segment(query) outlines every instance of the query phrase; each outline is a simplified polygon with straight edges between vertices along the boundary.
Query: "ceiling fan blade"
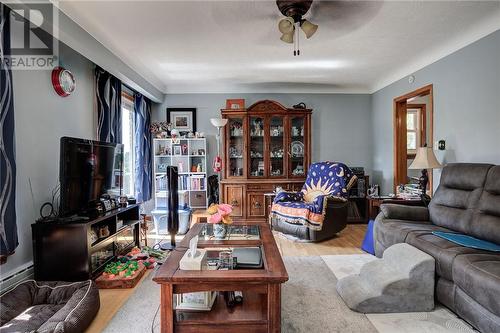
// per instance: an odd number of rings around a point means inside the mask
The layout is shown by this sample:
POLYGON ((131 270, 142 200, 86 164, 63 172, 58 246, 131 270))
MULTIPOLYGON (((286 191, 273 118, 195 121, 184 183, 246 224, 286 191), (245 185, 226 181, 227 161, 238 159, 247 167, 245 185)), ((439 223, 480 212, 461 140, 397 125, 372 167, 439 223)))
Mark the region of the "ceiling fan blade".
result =
POLYGON ((384 4, 380 1, 314 1, 309 12, 304 16, 310 21, 321 26, 326 25, 338 32, 341 31, 352 31, 362 26, 371 20, 379 11, 384 4))

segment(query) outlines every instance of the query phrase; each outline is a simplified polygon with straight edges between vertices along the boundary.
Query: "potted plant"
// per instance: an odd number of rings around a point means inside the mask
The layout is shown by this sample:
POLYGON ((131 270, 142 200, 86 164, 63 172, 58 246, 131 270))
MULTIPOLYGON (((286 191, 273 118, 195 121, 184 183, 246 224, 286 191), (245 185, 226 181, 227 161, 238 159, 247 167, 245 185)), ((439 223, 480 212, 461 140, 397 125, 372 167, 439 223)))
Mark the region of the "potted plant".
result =
POLYGON ((232 211, 232 206, 228 204, 213 204, 207 209, 207 213, 211 215, 208 219, 208 223, 213 224, 213 229, 214 235, 216 239, 224 239, 226 235, 227 231, 227 225, 232 224, 232 219, 230 215, 232 211))

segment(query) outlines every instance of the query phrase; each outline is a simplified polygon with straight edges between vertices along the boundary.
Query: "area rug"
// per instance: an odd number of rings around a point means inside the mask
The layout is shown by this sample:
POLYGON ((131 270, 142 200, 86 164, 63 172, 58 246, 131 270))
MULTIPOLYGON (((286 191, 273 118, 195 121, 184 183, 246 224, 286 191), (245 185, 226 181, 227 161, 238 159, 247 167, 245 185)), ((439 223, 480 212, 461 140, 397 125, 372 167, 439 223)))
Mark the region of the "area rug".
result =
MULTIPOLYGON (((468 324, 442 305, 436 302, 436 307, 434 311, 428 312, 400 313, 378 314, 367 314, 366 316, 378 332, 385 333, 455 333, 459 332, 468 333, 477 332, 468 324)), ((365 263, 376 259, 376 257, 368 254, 363 255, 338 255, 320 256, 338 279, 351 274, 357 274, 365 263)))
POLYGON ((160 302, 160 286, 151 280, 154 276, 154 271, 145 278, 123 306, 112 319, 108 325, 103 331, 107 333, 136 333, 159 332, 159 315, 158 311, 160 302))
POLYGON ((282 332, 291 333, 305 332, 310 333, 315 332, 320 333, 335 332, 349 333, 360 332, 378 332, 364 314, 354 312, 347 307, 336 291, 336 277, 321 258, 317 256, 309 257, 284 257, 284 262, 289 275, 289 281, 282 286, 282 332))
MULTIPOLYGON (((342 332, 349 333, 378 332, 364 315, 351 311, 343 302, 336 292, 335 288, 337 280, 332 272, 321 258, 322 257, 285 257, 284 260, 290 279, 282 288, 282 332, 293 333, 304 332, 328 333, 342 332)), ((131 332, 153 332, 159 332, 159 313, 157 312, 160 300, 159 296, 160 288, 155 282, 151 280, 154 274, 150 274, 138 287, 125 304, 113 318, 104 331, 108 333, 131 332)))
MULTIPOLYGON (((311 333, 349 333, 353 332, 360 333, 378 332, 383 333, 446 333, 459 332, 470 333, 475 332, 471 327, 444 307, 439 306, 432 312, 417 313, 379 314, 364 315, 350 310, 344 303, 336 291, 337 278, 358 272, 363 264, 376 258, 370 255, 333 255, 329 256, 291 257, 283 257, 290 279, 282 287, 282 333, 296 333, 300 332, 311 333)), ((104 331, 108 333, 147 332, 159 332, 159 316, 158 309, 160 300, 159 293, 161 288, 151 279, 155 274, 150 274, 136 289, 134 293, 113 318, 104 331)))

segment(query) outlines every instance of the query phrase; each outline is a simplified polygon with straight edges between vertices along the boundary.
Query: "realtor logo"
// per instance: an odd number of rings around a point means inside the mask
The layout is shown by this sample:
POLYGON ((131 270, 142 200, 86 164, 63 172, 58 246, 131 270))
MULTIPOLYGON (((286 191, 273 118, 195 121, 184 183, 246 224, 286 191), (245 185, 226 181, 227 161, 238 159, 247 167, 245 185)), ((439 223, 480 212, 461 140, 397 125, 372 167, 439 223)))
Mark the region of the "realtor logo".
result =
POLYGON ((26 1, 20 2, 4 1, 4 4, 11 8, 10 18, 11 53, 4 61, 10 66, 12 70, 51 70, 58 65, 58 11, 51 1, 26 1))

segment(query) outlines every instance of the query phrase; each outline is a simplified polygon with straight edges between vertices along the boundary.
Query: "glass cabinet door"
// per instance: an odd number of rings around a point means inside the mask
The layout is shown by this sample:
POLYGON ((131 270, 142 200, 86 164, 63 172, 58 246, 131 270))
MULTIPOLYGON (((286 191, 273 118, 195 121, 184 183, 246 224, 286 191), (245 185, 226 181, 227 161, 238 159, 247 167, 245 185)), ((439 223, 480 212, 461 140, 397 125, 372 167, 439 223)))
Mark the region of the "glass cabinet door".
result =
POLYGON ((244 131, 244 117, 229 117, 227 127, 226 125, 228 136, 228 142, 227 140, 228 148, 227 153, 228 177, 244 177, 244 167, 245 163, 244 159, 245 149, 245 142, 244 138, 246 134, 244 131))
POLYGON ((270 167, 269 172, 271 177, 280 177, 284 176, 285 172, 284 154, 285 150, 284 121, 284 117, 280 116, 271 116, 269 124, 269 138, 270 142, 269 149, 269 163, 270 167))
POLYGON ((265 151, 265 143, 264 122, 264 118, 255 116, 249 118, 249 177, 265 177, 265 161, 264 157, 265 151))
POLYGON ((289 156, 289 175, 293 177, 303 177, 306 171, 305 166, 305 117, 301 116, 291 116, 289 124, 290 128, 290 145, 288 154, 289 156))

